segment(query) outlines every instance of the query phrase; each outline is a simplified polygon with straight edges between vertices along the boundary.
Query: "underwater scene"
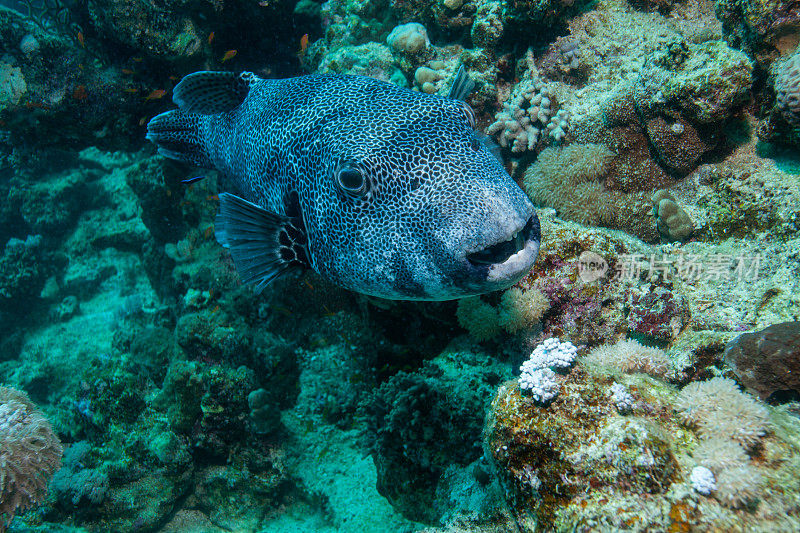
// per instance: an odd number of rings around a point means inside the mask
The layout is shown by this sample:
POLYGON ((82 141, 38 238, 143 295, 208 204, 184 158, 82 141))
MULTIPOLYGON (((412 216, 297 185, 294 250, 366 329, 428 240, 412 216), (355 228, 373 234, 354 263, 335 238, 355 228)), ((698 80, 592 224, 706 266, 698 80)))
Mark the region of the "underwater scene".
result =
POLYGON ((274 533, 793 532, 800 531, 800 2, 787 0, 0 0, 0 532, 274 533))

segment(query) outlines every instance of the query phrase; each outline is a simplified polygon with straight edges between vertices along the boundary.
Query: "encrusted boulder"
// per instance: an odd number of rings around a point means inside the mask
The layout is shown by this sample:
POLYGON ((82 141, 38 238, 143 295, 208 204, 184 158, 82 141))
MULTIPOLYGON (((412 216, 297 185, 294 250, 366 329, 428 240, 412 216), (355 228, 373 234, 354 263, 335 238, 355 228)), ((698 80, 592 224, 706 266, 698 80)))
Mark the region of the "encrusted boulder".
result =
MULTIPOLYGON (((560 394, 545 407, 524 394, 515 380, 500 386, 494 399, 484 432, 484 450, 519 521, 538 524, 530 530, 561 530, 560 517, 592 495, 611 494, 618 489, 640 495, 662 493, 680 474, 674 454, 670 433, 653 415, 665 408, 653 394, 652 381, 641 376, 631 379, 631 385, 623 387, 634 394, 625 393, 631 405, 648 405, 649 416, 623 416, 613 396, 614 379, 590 373, 579 365, 560 381, 560 394)), ((636 407, 633 413, 637 415, 643 411, 636 407)))
POLYGON ((742 334, 728 343, 724 355, 725 362, 731 366, 742 384, 752 392, 758 395, 762 400, 779 403, 800 398, 800 322, 794 321, 775 324, 759 331, 742 334))

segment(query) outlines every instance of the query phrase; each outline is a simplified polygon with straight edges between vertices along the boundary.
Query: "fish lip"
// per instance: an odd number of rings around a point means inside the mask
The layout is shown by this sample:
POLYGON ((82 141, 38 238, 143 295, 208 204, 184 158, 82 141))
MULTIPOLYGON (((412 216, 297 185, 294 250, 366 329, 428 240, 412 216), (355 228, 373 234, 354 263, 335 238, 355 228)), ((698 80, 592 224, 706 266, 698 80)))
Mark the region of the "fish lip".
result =
POLYGON ((510 267, 524 263, 531 266, 538 252, 540 237, 540 230, 538 218, 532 211, 526 221, 511 232, 511 236, 496 241, 487 245, 467 251, 464 257, 465 261, 473 267, 482 270, 489 269, 490 271, 507 270, 501 267, 510 267), (512 239, 519 233, 516 242, 512 239))
POLYGON ((515 282, 522 278, 532 267, 538 255, 540 244, 539 238, 531 238, 526 240, 522 249, 508 258, 503 263, 495 263, 488 268, 487 281, 500 283, 509 282, 515 282))

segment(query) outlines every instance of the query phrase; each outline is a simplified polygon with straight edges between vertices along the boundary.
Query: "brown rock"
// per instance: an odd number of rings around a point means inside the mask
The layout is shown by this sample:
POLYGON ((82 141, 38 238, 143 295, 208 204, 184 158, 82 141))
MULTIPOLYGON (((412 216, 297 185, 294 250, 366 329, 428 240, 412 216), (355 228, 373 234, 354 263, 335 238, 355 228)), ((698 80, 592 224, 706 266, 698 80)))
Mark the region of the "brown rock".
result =
POLYGON ((743 334, 729 342, 725 350, 724 357, 725 362, 730 365, 743 385, 752 392, 759 395, 762 400, 779 403, 800 399, 800 322, 792 321, 772 325, 760 331, 743 334))

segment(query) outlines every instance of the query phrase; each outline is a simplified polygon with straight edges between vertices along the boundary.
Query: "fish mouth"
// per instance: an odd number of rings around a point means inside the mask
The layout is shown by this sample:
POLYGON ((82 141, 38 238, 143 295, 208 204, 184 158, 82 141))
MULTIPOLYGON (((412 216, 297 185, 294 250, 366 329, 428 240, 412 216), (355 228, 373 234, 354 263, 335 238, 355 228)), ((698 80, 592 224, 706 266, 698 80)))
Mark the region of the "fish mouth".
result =
POLYGON ((525 263, 532 264, 538 252, 539 242, 539 224, 536 215, 532 214, 523 227, 517 230, 507 239, 496 243, 474 252, 467 254, 466 258, 469 263, 476 267, 492 267, 489 271, 505 265, 510 266, 514 263, 525 263))
POLYGON ((517 282, 530 271, 537 257, 540 245, 540 226, 538 218, 534 211, 523 226, 512 233, 510 237, 481 249, 467 254, 466 259, 472 268, 481 272, 482 284, 484 288, 490 287, 494 290, 509 286, 517 282))

